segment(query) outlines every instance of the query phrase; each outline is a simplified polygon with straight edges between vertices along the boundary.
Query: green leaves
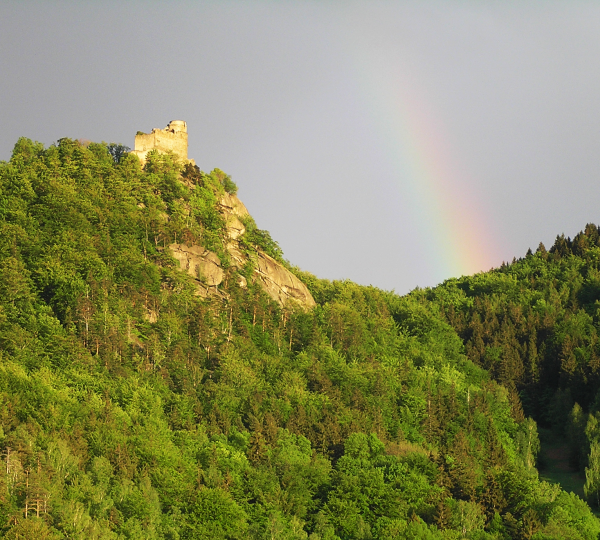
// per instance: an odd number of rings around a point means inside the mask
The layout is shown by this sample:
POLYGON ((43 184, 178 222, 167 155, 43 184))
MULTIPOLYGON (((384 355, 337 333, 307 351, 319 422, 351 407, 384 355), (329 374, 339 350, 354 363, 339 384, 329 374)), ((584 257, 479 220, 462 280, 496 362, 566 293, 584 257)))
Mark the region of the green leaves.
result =
POLYGON ((192 500, 190 507, 189 520, 182 532, 182 538, 186 539, 219 540, 245 539, 248 528, 247 514, 232 498, 227 492, 219 488, 205 488, 197 491, 192 500))
MULTIPOLYGON (((534 469, 538 443, 535 421, 522 419, 517 388, 530 392, 541 381, 591 389, 596 382, 599 264, 598 229, 590 226, 575 242, 561 238, 557 248, 487 274, 450 280, 435 290, 415 291, 406 298, 346 281, 330 282, 292 268, 319 303, 310 312, 274 303, 253 280, 251 255, 260 249, 286 265, 279 245, 248 216, 237 247, 251 257, 243 269, 227 252, 228 235, 220 203, 238 188, 219 168, 207 174, 168 155, 149 152, 144 169, 123 147, 62 139, 49 148, 21 138, 9 163, 0 163, 0 535, 115 539, 278 538, 287 539, 498 538, 503 535, 592 538, 599 524, 583 503, 538 483, 534 469), (166 247, 173 243, 202 246, 220 256, 224 280, 208 292, 181 268, 166 247), (549 365, 559 366, 560 376, 549 375, 549 365)), ((580 407, 576 413, 579 439, 595 441, 597 428, 580 407)), ((573 402, 557 395, 555 417, 567 418, 573 402)), ((595 496, 593 458, 589 464, 589 497, 595 496)))

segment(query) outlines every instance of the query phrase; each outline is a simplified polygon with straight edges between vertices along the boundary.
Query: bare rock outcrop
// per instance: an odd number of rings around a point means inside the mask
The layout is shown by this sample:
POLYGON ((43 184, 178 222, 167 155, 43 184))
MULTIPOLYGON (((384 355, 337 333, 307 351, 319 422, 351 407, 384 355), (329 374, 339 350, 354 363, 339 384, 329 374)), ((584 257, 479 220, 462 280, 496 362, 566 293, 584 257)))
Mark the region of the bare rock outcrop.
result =
POLYGON ((223 213, 228 214, 232 214, 239 217, 249 216, 249 213, 245 206, 237 196, 233 194, 225 193, 225 195, 220 199, 219 204, 223 213))
POLYGON ((270 256, 262 252, 259 252, 255 274, 258 278, 265 292, 281 305, 285 305, 289 301, 297 302, 309 308, 313 308, 316 304, 311 294, 305 284, 300 281, 297 277, 270 256))
MULTIPOLYGON (((281 305, 291 302, 299 304, 306 308, 313 308, 316 304, 307 287, 292 273, 269 255, 258 251, 254 275, 263 289, 270 297, 281 305)), ((170 244, 169 248, 174 258, 179 261, 181 269, 198 281, 200 295, 207 296, 210 287, 215 287, 221 284, 225 274, 218 256, 214 253, 198 245, 170 244)), ((249 259, 231 242, 228 246, 228 250, 233 262, 238 266, 245 264, 249 259)), ((241 275, 237 275, 237 282, 242 288, 247 286, 246 279, 241 275)))
POLYGON ((223 281, 224 274, 219 257, 214 253, 200 246, 194 245, 189 246, 184 244, 171 244, 169 248, 174 258, 179 261, 181 269, 208 287, 219 285, 223 281))
MULTIPOLYGON (((307 308, 312 308, 316 304, 307 287, 299 279, 280 263, 262 251, 258 250, 254 262, 254 277, 268 295, 282 306, 292 302, 307 308)), ((174 258, 179 261, 181 269, 198 281, 198 293, 203 296, 207 295, 223 281, 225 274, 218 256, 200 245, 171 244, 169 248, 174 258)), ((247 209, 236 195, 226 194, 219 200, 219 210, 225 221, 229 240, 226 245, 233 267, 242 268, 248 261, 248 257, 239 247, 237 239, 245 233, 246 229, 240 218, 249 216, 247 209)), ((247 287, 246 278, 239 273, 236 280, 241 287, 247 287)))
POLYGON ((219 202, 220 211, 225 220, 228 237, 234 240, 243 235, 246 231, 246 229, 240 218, 250 215, 249 214, 245 206, 237 196, 226 193, 219 202))
POLYGON ((236 215, 231 214, 225 217, 225 223, 228 237, 233 240, 238 238, 243 235, 246 231, 245 227, 241 221, 236 215))

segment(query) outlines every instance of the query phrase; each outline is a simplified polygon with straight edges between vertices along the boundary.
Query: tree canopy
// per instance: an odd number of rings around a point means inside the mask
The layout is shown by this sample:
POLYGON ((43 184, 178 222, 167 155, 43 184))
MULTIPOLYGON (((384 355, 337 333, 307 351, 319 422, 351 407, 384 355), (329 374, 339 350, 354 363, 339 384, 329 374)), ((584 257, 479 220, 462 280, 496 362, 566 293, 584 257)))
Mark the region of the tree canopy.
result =
POLYGON ((367 539, 597 539, 600 523, 584 500, 540 479, 535 465, 539 446, 537 423, 568 430, 580 444, 574 457, 588 476, 589 503, 598 504, 600 398, 597 394, 600 352, 597 335, 600 295, 599 230, 592 224, 573 240, 559 237, 555 245, 488 273, 453 279, 433 289, 417 290, 404 297, 347 281, 326 281, 288 265, 273 238, 249 220, 241 243, 246 251, 265 251, 284 263, 308 286, 318 305, 310 310, 274 302, 245 269, 228 262, 226 225, 217 206, 221 197, 238 189, 222 170, 205 173, 170 156, 149 152, 144 168, 136 157, 113 146, 62 139, 49 147, 20 138, 9 162, 0 162, 0 531, 8 539, 367 539), (179 240, 203 246, 222 257, 226 278, 215 294, 199 295, 196 280, 181 270, 166 246, 179 240))

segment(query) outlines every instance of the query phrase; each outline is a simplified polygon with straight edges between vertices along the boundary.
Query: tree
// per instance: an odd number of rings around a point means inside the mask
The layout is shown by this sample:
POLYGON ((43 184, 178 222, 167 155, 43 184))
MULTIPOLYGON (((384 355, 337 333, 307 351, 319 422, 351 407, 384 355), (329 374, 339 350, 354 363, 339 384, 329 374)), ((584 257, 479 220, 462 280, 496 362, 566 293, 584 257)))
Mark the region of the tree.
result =
POLYGON ((63 536, 58 535, 54 529, 50 527, 43 521, 40 519, 35 518, 29 519, 21 520, 11 528, 4 537, 7 540, 57 540, 63 536))
POLYGON ((600 509, 600 443, 597 441, 592 441, 589 456, 589 466, 585 468, 586 481, 584 487, 584 492, 588 501, 592 501, 600 509))
POLYGON ((537 431, 537 426, 534 420, 529 417, 520 424, 516 439, 520 456, 525 467, 530 470, 535 469, 537 455, 540 449, 540 443, 537 431))
POLYGON ((121 144, 115 143, 111 143, 105 146, 112 157, 115 163, 116 164, 120 163, 121 159, 131 150, 130 147, 121 144))
POLYGON ((190 513, 189 526, 184 530, 182 538, 197 539, 241 539, 246 537, 247 523, 247 516, 243 510, 228 493, 219 488, 213 489, 205 488, 200 490, 195 494, 193 502, 190 507, 190 513))

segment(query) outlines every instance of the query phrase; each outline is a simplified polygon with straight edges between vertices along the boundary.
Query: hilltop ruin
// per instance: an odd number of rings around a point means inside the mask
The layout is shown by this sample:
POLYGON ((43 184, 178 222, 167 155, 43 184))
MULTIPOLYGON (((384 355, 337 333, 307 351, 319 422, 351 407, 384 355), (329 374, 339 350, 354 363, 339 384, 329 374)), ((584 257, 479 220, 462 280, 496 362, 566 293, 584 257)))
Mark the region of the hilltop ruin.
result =
POLYGON ((188 160, 188 145, 187 122, 180 120, 172 120, 165 129, 154 128, 150 133, 146 133, 138 132, 135 137, 135 145, 132 153, 138 156, 140 160, 144 163, 148 152, 152 150, 156 150, 161 153, 172 152, 184 160, 188 160))

